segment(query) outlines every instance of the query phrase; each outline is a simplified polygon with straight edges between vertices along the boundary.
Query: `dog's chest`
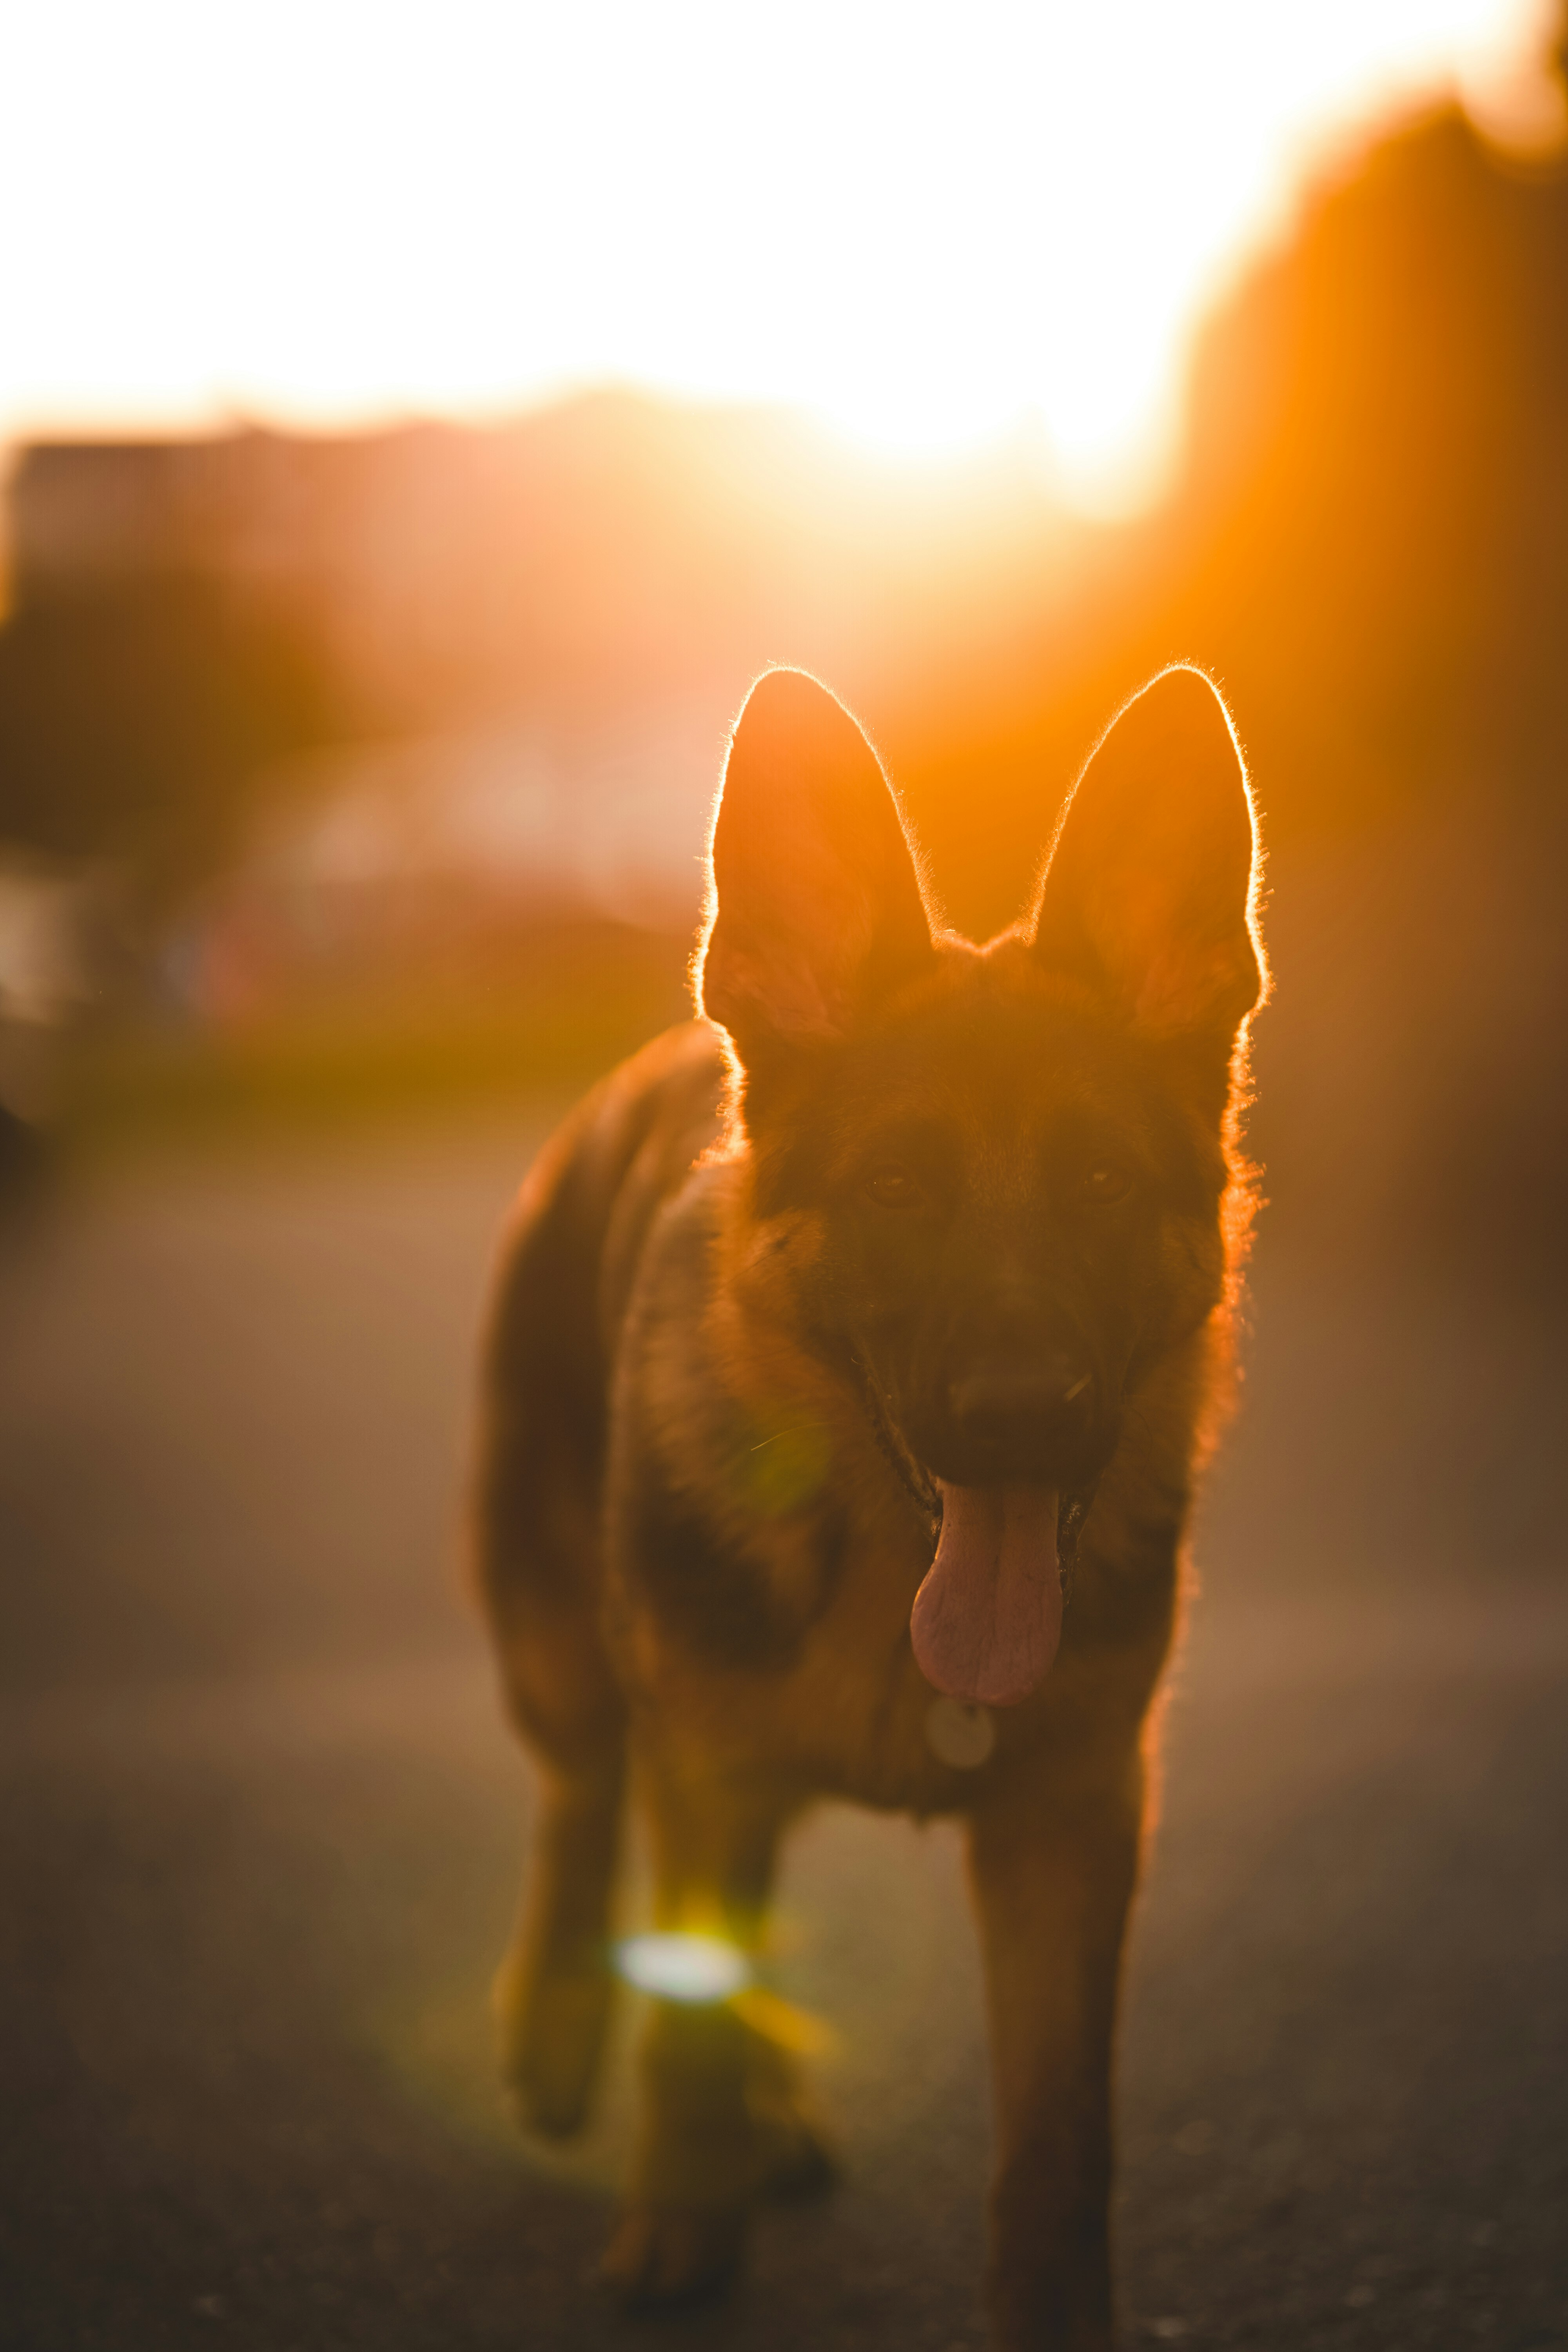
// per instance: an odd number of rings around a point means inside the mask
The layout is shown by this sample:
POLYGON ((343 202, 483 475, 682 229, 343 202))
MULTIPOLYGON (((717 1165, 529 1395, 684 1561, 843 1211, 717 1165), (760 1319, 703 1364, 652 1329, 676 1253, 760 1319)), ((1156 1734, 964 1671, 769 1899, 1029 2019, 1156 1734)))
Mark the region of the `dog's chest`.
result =
POLYGON ((1021 1743, 1035 1710, 960 1709, 933 1691, 915 1664, 909 1635, 910 1609, 924 1567, 905 1543, 880 1543, 851 1535, 833 1599, 783 1658, 752 1668, 705 1655, 703 1643, 633 1591, 619 1619, 618 1659, 643 1724, 658 1743, 687 1746, 739 1780, 785 1783, 805 1798, 823 1794, 921 1814, 954 1811, 969 1802, 988 1769, 1021 1743))

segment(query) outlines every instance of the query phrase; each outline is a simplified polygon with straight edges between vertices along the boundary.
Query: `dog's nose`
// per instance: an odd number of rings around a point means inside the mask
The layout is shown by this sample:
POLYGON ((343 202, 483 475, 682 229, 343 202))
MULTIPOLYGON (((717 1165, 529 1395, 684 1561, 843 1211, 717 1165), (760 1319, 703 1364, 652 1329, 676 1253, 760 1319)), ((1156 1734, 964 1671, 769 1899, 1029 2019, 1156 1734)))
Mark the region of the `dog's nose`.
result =
POLYGON ((948 1403, 953 1417, 966 1436, 979 1440, 1009 1441, 1058 1427, 1086 1409, 1093 1384, 1091 1372, 1064 1355, 1032 1360, 990 1359, 973 1363, 948 1382, 948 1403))

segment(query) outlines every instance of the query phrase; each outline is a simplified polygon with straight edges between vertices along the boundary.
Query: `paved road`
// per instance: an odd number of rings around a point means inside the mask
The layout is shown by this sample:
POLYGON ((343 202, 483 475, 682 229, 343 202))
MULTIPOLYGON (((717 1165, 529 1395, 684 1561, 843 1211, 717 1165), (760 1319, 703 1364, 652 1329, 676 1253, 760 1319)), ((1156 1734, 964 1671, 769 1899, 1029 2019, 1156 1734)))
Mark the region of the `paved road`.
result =
MULTIPOLYGON (((521 1121, 443 1141, 152 1164, 80 1183, 0 1259, 0 1822, 5 1895, 0 1915, 0 2341, 7 2347, 587 2352, 647 2344, 740 2352, 974 2347, 986 2116, 975 1974, 952 1836, 835 1811, 801 1834, 782 1905, 780 1984, 833 2031, 819 2072, 850 2170, 830 2206, 767 2219, 749 2280, 727 2310, 648 2330, 610 2314, 590 2281, 627 2126, 624 2049, 592 2142, 560 2162, 515 2137, 494 2089, 484 2000, 526 1843, 527 1781, 498 1724, 483 1654, 447 1567, 468 1365, 491 1233, 534 1132, 521 1121)), ((1555 1554, 1563 1387, 1553 1352, 1501 1317, 1408 1299, 1355 1310, 1264 1246, 1250 1399, 1206 1517, 1207 1584, 1169 1714, 1166 1811, 1136 1931, 1123 2074, 1121 2254, 1130 2341, 1258 2348, 1568 2347, 1568 1594, 1555 1554)))

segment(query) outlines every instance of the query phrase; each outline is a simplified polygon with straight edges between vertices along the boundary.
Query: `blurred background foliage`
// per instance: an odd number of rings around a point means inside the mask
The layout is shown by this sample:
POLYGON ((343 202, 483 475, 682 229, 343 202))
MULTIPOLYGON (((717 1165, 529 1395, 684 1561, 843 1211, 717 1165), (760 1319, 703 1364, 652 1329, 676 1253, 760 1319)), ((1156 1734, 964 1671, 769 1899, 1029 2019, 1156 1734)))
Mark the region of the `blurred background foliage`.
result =
POLYGON ((1166 660, 1197 659, 1225 686, 1267 815, 1279 1000, 1259 1032, 1258 1150, 1269 1160, 1283 1243, 1407 1257, 1531 1289, 1563 1280, 1560 1205, 1568 1179, 1568 960, 1560 912, 1568 750, 1568 171, 1496 152, 1458 109, 1443 107, 1384 135, 1314 192, 1282 243, 1238 281, 1196 341, 1180 476, 1156 509, 1122 525, 1091 524, 1058 508, 1026 438, 936 468, 870 459, 789 411, 705 408, 608 390, 487 429, 429 423, 335 437, 244 428, 205 439, 37 444, 18 453, 8 482, 10 609, 0 637, 0 1092, 21 1118, 100 1135, 171 1115, 338 1111, 576 1079, 679 1012, 707 809, 728 723, 757 668, 777 659, 814 667, 860 712, 901 787, 952 920, 984 934, 1016 913, 1065 789, 1116 703, 1166 660))

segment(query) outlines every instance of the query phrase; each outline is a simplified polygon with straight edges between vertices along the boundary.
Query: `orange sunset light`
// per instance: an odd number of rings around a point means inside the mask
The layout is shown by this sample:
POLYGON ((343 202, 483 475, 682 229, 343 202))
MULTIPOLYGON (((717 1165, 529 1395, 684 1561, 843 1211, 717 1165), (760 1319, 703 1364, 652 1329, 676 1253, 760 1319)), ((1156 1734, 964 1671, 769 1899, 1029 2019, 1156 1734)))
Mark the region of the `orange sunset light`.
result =
POLYGON ((0 168, 5 244, 0 433, 189 425, 247 413, 294 423, 348 423, 414 411, 482 415, 595 381, 637 381, 687 395, 801 403, 885 448, 935 450, 1024 425, 1065 495, 1088 508, 1133 504, 1155 484, 1169 443, 1184 338, 1228 272, 1284 222, 1300 184, 1361 121, 1453 88, 1510 138, 1549 136, 1547 85, 1530 69, 1544 35, 1540 0, 1323 0, 1308 11, 1237 1, 945 6, 586 0, 575 7, 354 0, 55 2, 11 16, 3 44, 7 125, 0 168))

